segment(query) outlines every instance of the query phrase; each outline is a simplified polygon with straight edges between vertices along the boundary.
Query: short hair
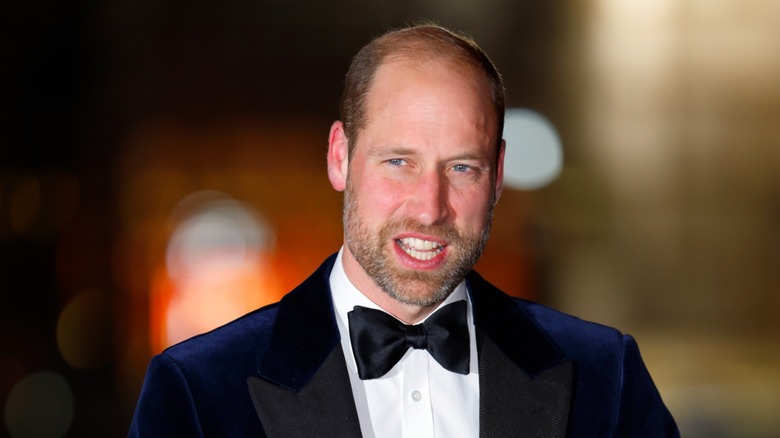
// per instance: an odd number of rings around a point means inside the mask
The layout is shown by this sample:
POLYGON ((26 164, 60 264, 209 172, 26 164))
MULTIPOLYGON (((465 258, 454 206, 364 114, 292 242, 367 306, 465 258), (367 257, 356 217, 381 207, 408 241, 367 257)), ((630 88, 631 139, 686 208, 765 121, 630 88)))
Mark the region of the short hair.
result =
POLYGON ((388 32, 374 39, 360 50, 354 57, 347 73, 340 106, 340 112, 345 134, 349 142, 349 154, 351 158, 358 132, 367 124, 367 96, 378 68, 389 59, 409 59, 413 60, 446 59, 463 65, 482 75, 487 81, 490 91, 490 96, 497 120, 497 149, 500 144, 503 133, 505 106, 505 91, 502 77, 490 59, 474 40, 435 24, 421 24, 388 32))

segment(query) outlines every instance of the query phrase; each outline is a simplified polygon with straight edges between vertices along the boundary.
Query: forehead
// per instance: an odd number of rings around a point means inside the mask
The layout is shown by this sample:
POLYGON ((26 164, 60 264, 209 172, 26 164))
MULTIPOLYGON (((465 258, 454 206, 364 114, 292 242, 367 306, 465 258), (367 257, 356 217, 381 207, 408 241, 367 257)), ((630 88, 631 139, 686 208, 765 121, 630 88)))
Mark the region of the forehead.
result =
POLYGON ((448 86, 450 92, 459 89, 464 92, 469 91, 482 100, 490 101, 490 87, 486 78, 472 65, 442 56, 438 57, 425 56, 422 60, 407 56, 390 55, 376 69, 368 94, 369 99, 379 91, 393 86, 399 89, 410 88, 418 84, 433 90, 448 86))
POLYGON ((373 124, 381 123, 389 113, 402 113, 406 111, 418 111, 434 107, 442 115, 458 115, 480 125, 488 124, 494 132, 497 114, 492 104, 489 81, 472 66, 444 58, 432 58, 420 60, 404 57, 386 59, 377 69, 366 97, 367 129, 373 124))
POLYGON ((498 132, 496 112, 491 100, 487 83, 481 76, 460 70, 457 63, 439 62, 396 61, 383 64, 377 69, 374 80, 365 102, 365 121, 350 147, 351 158, 358 161, 366 157, 377 157, 392 151, 419 154, 438 160, 444 160, 455 157, 472 157, 494 162, 498 153, 498 132))

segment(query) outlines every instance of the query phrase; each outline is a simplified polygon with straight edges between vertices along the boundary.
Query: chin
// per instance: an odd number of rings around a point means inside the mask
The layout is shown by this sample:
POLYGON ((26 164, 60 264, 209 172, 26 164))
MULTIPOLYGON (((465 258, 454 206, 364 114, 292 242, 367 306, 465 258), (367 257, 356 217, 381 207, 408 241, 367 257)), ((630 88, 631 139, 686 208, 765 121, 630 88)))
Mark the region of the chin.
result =
POLYGON ((402 291, 397 288, 391 289, 382 287, 388 295, 393 299, 404 304, 421 307, 428 307, 437 305, 446 299, 454 288, 431 288, 430 284, 424 282, 418 285, 414 285, 407 282, 402 291))

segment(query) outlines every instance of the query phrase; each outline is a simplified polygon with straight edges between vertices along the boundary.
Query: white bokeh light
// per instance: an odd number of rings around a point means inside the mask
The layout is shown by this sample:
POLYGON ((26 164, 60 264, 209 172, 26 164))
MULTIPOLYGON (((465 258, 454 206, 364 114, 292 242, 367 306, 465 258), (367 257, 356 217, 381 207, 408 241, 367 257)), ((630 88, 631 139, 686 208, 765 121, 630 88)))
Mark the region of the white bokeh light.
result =
POLYGON ((563 163, 563 154, 560 139, 554 126, 543 116, 533 110, 513 108, 506 110, 504 134, 506 145, 504 168, 504 183, 506 187, 522 190, 533 190, 544 186, 554 180, 561 171, 563 163))
POLYGON ((202 191, 190 195, 179 203, 173 213, 173 218, 178 224, 168 243, 166 258, 166 267, 169 280, 169 298, 164 310, 163 336, 162 347, 168 346, 202 332, 212 329, 262 305, 269 280, 268 259, 275 240, 274 231, 261 214, 246 204, 215 191, 202 191))
POLYGON ((57 438, 65 436, 72 423, 75 411, 75 398, 70 386, 62 375, 52 372, 38 372, 27 376, 17 383, 11 390, 7 398, 5 408, 5 422, 10 437, 15 438, 57 438))

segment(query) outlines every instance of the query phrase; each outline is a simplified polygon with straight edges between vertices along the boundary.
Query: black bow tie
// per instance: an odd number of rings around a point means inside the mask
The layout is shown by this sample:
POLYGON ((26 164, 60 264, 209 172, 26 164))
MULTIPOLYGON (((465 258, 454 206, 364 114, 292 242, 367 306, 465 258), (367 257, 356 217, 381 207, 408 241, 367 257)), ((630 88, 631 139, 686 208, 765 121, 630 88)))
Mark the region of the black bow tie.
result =
POLYGON ((443 307, 428 317, 424 323, 416 325, 406 325, 383 311, 357 306, 348 314, 351 343, 357 365, 359 377, 363 379, 374 379, 385 375, 403 356, 410 347, 417 349, 426 349, 433 358, 447 370, 461 374, 468 374, 470 353, 469 334, 466 322, 466 301, 459 301, 443 307))

